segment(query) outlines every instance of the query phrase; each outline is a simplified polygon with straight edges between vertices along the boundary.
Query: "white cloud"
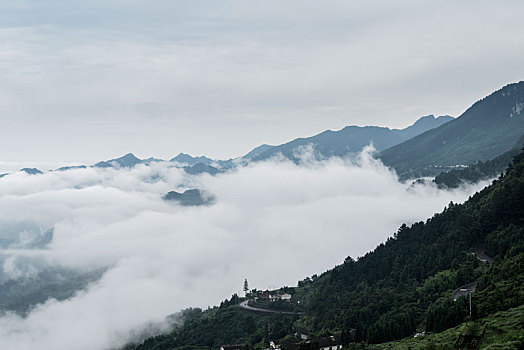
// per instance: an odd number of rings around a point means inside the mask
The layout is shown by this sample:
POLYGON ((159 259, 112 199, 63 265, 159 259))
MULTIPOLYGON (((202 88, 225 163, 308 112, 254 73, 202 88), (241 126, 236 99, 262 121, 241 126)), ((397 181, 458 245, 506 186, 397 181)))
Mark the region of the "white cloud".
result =
POLYGON ((185 307, 214 305, 242 288, 243 279, 247 277, 251 287, 264 289, 271 285, 295 285, 298 280, 340 264, 346 256, 358 257, 386 239, 404 222, 423 220, 444 207, 449 201, 460 202, 473 192, 473 188, 453 192, 439 191, 432 187, 419 186, 412 188, 398 182, 394 174, 364 153, 356 164, 340 159, 312 162, 300 167, 292 163, 275 161, 261 163, 219 176, 187 177, 178 169, 155 163, 152 167, 139 166, 130 170, 90 169, 48 173, 35 176, 20 174, 8 176, 0 180, 0 209, 3 221, 30 222, 42 227, 54 227, 54 240, 46 249, 7 249, 0 252, 9 259, 2 268, 13 278, 24 278, 22 273, 17 274, 17 262, 26 257, 44 264, 82 270, 102 266, 109 266, 102 279, 70 299, 60 302, 50 300, 36 308, 24 318, 8 314, 0 318, 0 347, 10 349, 66 349, 105 349, 123 344, 133 333, 152 323, 161 322, 166 315, 185 307), (183 207, 162 201, 161 195, 179 186, 203 188, 216 196, 217 204, 207 207, 183 207), (150 180, 151 175, 158 175, 156 182, 150 180))

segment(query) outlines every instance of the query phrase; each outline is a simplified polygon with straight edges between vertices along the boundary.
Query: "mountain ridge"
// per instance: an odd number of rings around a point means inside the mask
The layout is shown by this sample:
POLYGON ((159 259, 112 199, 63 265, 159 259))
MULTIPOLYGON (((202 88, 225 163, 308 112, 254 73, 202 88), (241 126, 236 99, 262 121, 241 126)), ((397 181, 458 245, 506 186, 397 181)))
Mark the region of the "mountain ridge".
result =
MULTIPOLYGON (((215 160, 204 155, 194 156, 182 152, 168 161, 179 164, 188 174, 195 175, 206 173, 214 175, 239 165, 268 159, 280 153, 291 160, 299 161, 295 154, 299 147, 311 144, 316 145, 316 149, 323 157, 338 156, 343 156, 353 152, 358 152, 371 143, 379 150, 393 143, 395 144, 420 133, 451 121, 453 117, 447 115, 436 117, 428 115, 418 119, 411 125, 403 129, 391 129, 387 127, 371 126, 359 126, 349 125, 338 131, 327 130, 310 137, 298 138, 277 146, 265 144, 258 146, 243 156, 235 159, 221 160, 215 160), (329 140, 335 138, 335 148, 329 140), (347 144, 348 139, 352 139, 353 144, 347 144)), ((132 168, 137 165, 165 161, 161 159, 151 157, 146 159, 140 159, 132 153, 128 153, 123 156, 95 163, 92 167, 103 168, 132 168)), ((82 165, 80 166, 67 166, 56 169, 58 172, 87 167, 82 165)))
POLYGON ((524 133, 524 81, 507 85, 476 102, 457 118, 437 128, 427 131, 408 140, 384 150, 378 155, 384 164, 393 168, 403 177, 416 177, 432 175, 436 175, 442 171, 441 167, 470 164, 479 161, 486 161, 510 150, 524 133))
POLYGON ((271 146, 267 145, 267 149, 260 151, 260 146, 254 149, 245 156, 250 161, 262 161, 280 154, 294 161, 298 162, 299 160, 296 154, 299 148, 311 144, 321 157, 341 156, 345 156, 349 153, 354 153, 359 152, 366 146, 373 144, 376 149, 380 151, 406 140, 420 133, 439 126, 454 119, 449 116, 440 116, 436 118, 432 114, 418 119, 411 125, 403 129, 391 129, 387 127, 371 126, 360 126, 350 125, 336 131, 330 130, 326 130, 310 137, 304 137, 295 139, 283 144, 275 146, 271 146))
POLYGON ((198 163, 207 164, 211 164, 215 161, 214 160, 205 156, 200 156, 194 157, 188 154, 184 153, 179 153, 179 154, 170 160, 170 162, 176 162, 188 165, 188 166, 192 166, 198 163))

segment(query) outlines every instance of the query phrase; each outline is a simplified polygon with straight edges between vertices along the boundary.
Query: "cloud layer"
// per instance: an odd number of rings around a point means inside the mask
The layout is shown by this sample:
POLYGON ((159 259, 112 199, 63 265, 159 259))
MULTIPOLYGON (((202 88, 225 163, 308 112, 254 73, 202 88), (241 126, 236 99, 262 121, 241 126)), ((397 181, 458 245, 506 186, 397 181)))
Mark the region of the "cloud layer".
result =
POLYGON ((449 201, 460 202, 473 192, 474 188, 451 192, 437 190, 430 186, 411 186, 399 183, 394 173, 365 153, 354 162, 338 159, 307 163, 302 166, 276 160, 250 166, 215 177, 206 175, 193 177, 163 163, 126 169, 82 169, 31 176, 23 173, 10 175, 0 180, 0 208, 3 226, 26 222, 42 229, 55 228, 52 242, 44 249, 5 248, 0 251, 3 278, 20 279, 33 277, 25 266, 29 264, 35 269, 52 266, 85 271, 100 267, 109 267, 101 279, 65 301, 50 300, 37 306, 24 318, 11 314, 0 317, 0 347, 8 349, 81 349, 105 349, 120 346, 143 328, 162 321, 166 315, 186 307, 214 305, 242 288, 244 278, 248 278, 251 288, 265 289, 269 286, 295 285, 298 280, 340 264, 349 254, 356 259, 394 233, 402 223, 422 220, 441 210, 449 201), (218 201, 210 207, 183 207, 161 200, 169 189, 201 188, 215 195, 218 201))

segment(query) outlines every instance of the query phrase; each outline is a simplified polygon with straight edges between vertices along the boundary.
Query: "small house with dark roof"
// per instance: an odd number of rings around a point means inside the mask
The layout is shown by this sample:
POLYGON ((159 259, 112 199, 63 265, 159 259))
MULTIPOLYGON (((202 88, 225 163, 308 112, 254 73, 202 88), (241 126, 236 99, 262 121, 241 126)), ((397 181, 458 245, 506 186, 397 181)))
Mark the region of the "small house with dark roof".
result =
POLYGON ((308 330, 308 329, 300 327, 299 326, 296 330, 295 336, 297 339, 306 340, 311 337, 311 331, 308 330))
POLYGON ((337 350, 342 349, 343 345, 341 337, 339 334, 320 338, 318 340, 319 349, 322 350, 337 350))
POLYGON ((265 300, 269 300, 272 296, 269 292, 262 292, 258 294, 258 299, 265 300))

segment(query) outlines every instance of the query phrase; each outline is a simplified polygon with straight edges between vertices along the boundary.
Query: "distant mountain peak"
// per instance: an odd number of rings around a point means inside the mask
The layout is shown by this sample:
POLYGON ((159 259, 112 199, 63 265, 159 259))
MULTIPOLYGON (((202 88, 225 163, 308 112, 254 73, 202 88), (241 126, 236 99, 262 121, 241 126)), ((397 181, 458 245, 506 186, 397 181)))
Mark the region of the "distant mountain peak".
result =
POLYGON ((119 163, 132 164, 136 164, 140 163, 141 160, 132 153, 128 153, 123 156, 119 158, 112 160, 119 163))
POLYGON ((56 171, 64 171, 80 169, 85 169, 88 167, 84 165, 78 165, 76 166, 67 166, 61 167, 55 170, 56 171))
POLYGON ((450 121, 454 119, 453 117, 448 115, 444 115, 436 117, 432 114, 424 116, 421 117, 417 120, 410 126, 401 130, 404 130, 410 127, 415 126, 426 124, 430 123, 433 124, 436 122, 439 122, 439 125, 446 122, 450 121))
POLYGON ((103 168, 116 167, 120 167, 131 168, 138 164, 140 164, 143 162, 133 154, 132 153, 128 153, 123 156, 119 158, 112 159, 107 161, 103 161, 99 162, 94 165, 96 167, 103 168))
POLYGON ((173 158, 174 159, 192 159, 194 158, 190 155, 186 153, 180 152, 178 155, 173 158))
POLYGON ((202 163, 196 163, 196 164, 189 166, 185 166, 184 168, 185 172, 191 175, 197 175, 205 173, 212 175, 217 175, 220 171, 220 170, 208 164, 202 163))
POLYGON ((128 153, 126 154, 119 159, 134 160, 139 160, 139 158, 138 158, 132 153, 128 153))
POLYGON ((420 124, 435 121, 437 118, 432 114, 424 116, 421 117, 412 124, 411 126, 420 124))
POLYGON ((30 175, 37 175, 42 174, 44 173, 40 170, 36 168, 24 168, 19 171, 24 172, 30 175))
POLYGON ((405 128, 397 131, 406 135, 406 139, 410 139, 416 136, 425 132, 436 128, 454 119, 452 116, 447 115, 436 117, 432 114, 421 117, 417 120, 411 125, 405 128))
POLYGON ((171 191, 166 194, 162 199, 169 201, 174 201, 178 202, 181 206, 195 206, 210 205, 215 202, 215 197, 207 192, 197 189, 188 189, 182 193, 175 191, 171 191))
POLYGON ((190 166, 194 165, 198 163, 206 164, 210 164, 214 162, 213 159, 211 159, 205 156, 200 156, 194 157, 188 154, 184 153, 180 153, 169 161, 174 162, 176 162, 186 164, 190 166))

